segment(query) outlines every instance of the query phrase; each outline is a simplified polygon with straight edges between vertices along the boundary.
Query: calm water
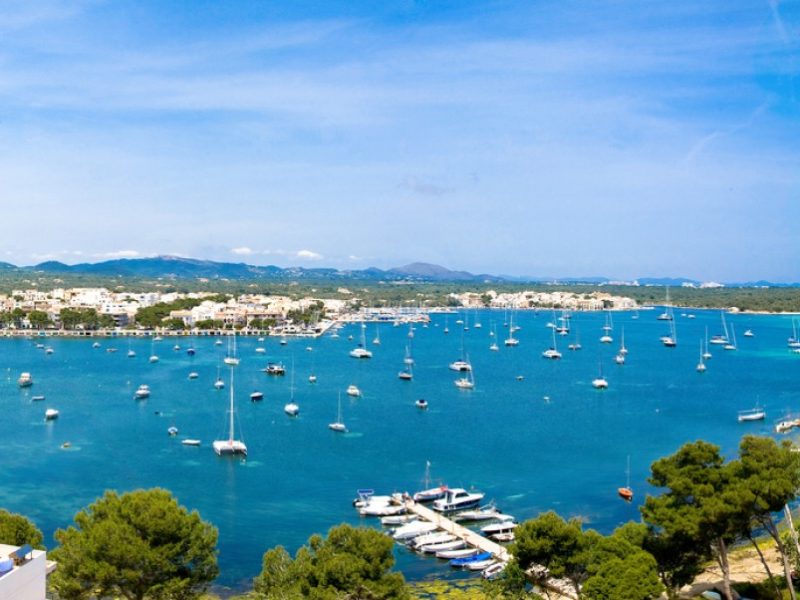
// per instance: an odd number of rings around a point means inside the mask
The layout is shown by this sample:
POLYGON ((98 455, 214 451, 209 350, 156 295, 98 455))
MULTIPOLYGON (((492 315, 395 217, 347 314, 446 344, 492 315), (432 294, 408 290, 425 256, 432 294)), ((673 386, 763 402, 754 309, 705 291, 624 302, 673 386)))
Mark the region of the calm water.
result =
MULTIPOLYGON (((450 485, 480 488, 506 512, 524 519, 551 508, 566 516, 578 516, 602 532, 638 515, 637 506, 648 490, 646 479, 651 461, 701 437, 733 454, 743 433, 770 434, 774 422, 800 406, 800 357, 787 351, 791 317, 742 315, 727 317, 736 329, 739 351, 729 353, 714 345, 706 374, 694 372, 705 327, 713 334, 720 330, 719 312, 696 311, 696 320, 676 316, 679 347, 667 350, 658 341, 668 328, 652 311, 614 314, 614 344, 600 344, 604 314, 576 313, 571 320, 584 349, 573 353, 565 348, 574 336, 557 338, 564 360, 551 362, 539 356, 551 343, 550 313, 517 313, 519 347, 504 347, 503 311, 480 311, 481 328, 463 333, 463 344, 474 366, 476 390, 458 391, 447 363, 461 356, 462 332, 454 314, 448 317, 450 334, 443 334, 445 315, 435 315, 429 328, 417 326, 413 341, 414 381, 399 381, 409 327, 380 324, 380 346, 371 345, 377 325, 369 324, 366 335, 374 359, 360 361, 347 356, 360 336, 357 324, 342 329, 340 339, 293 340, 281 347, 276 337, 259 344, 255 338, 240 340, 235 385, 241 428, 250 453, 246 462, 215 457, 209 442, 224 435, 229 389, 218 391, 212 387, 225 350, 208 337, 195 339, 196 357, 187 356, 188 339, 179 340, 181 351, 172 350, 176 339, 130 341, 138 356, 127 359, 128 340, 101 340, 102 348, 92 349, 91 341, 49 338, 50 356, 26 339, 0 339, 0 434, 4 449, 0 472, 0 506, 28 515, 43 529, 52 548, 54 529, 71 524, 74 513, 109 489, 125 490, 162 485, 220 529, 220 586, 242 587, 259 571, 263 551, 280 543, 292 552, 310 536, 341 522, 360 522, 350 503, 357 488, 370 487, 381 493, 418 489, 427 460, 432 461, 432 474, 450 485), (299 418, 287 418, 282 409, 290 397, 290 377, 269 377, 260 371, 269 359, 295 365, 295 399, 302 409, 299 418), (764 423, 738 424, 735 413, 758 402, 768 410, 764 423), (629 505, 617 499, 616 488, 625 483, 626 456, 630 455, 635 502, 629 505), (336 418, 338 391, 348 435, 332 433, 326 425, 336 418), (623 325, 629 353, 624 367, 613 363, 623 325), (611 388, 600 392, 590 387, 601 362, 611 388), (147 401, 135 402, 132 394, 140 383, 149 383, 153 394, 147 401), (31 371, 36 385, 21 391, 15 382, 21 371, 31 371), (350 382, 362 388, 363 398, 353 400, 342 393, 350 382), (491 324, 497 326, 500 352, 489 351, 491 324), (45 423, 42 416, 49 406, 62 411, 58 421, 45 423), (263 403, 251 403, 248 395, 257 388, 266 394, 263 403), (182 436, 202 439, 200 448, 180 445, 182 436), (431 403, 427 412, 416 409, 413 402, 422 396, 431 403), (181 429, 177 440, 166 435, 171 424, 181 429), (161 357, 157 364, 147 362, 153 351, 161 357), (33 395, 46 395, 46 402, 31 402, 33 395), (306 380, 312 371, 319 377, 315 385, 306 380), (190 370, 200 373, 197 380, 186 379, 190 370), (267 355, 254 352, 258 345, 266 346, 267 355), (741 335, 752 327, 755 338, 741 335)), ((447 568, 433 559, 419 559, 398 548, 398 565, 410 580, 447 574, 447 568)))

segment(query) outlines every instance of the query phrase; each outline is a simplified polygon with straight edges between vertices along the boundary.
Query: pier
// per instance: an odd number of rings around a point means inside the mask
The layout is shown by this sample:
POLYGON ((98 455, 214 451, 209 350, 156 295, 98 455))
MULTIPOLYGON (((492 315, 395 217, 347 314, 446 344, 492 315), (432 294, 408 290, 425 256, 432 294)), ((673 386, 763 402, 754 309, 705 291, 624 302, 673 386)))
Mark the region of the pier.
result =
POLYGON ((485 552, 489 552, 498 560, 505 562, 510 561, 510 555, 505 547, 449 519, 442 514, 434 511, 416 502, 412 499, 406 497, 401 499, 401 502, 408 512, 415 514, 422 519, 434 523, 441 529, 461 539, 468 544, 485 552))

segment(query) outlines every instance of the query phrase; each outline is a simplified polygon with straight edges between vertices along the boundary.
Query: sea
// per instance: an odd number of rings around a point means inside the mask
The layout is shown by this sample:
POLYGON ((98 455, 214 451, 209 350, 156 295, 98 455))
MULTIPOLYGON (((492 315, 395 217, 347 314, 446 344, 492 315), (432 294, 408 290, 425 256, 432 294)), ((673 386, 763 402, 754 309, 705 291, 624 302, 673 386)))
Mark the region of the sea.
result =
MULTIPOLYGON (((264 551, 279 544, 293 553, 312 535, 342 523, 381 528, 377 519, 361 518, 351 505, 358 489, 371 488, 378 494, 421 490, 427 462, 434 483, 476 490, 521 521, 551 509, 606 534, 626 521, 639 519, 639 507, 647 495, 659 493, 647 483, 650 463, 699 438, 719 445, 726 456, 733 457, 744 434, 774 435, 774 424, 800 411, 800 356, 786 348, 793 324, 790 315, 725 314, 728 325, 736 334, 738 350, 728 352, 713 344, 705 373, 696 372, 704 339, 722 330, 721 311, 675 309, 677 348, 665 348, 659 339, 670 331, 658 309, 626 312, 573 312, 568 336, 554 336, 562 360, 543 359, 560 312, 480 310, 432 314, 430 324, 367 323, 364 334, 372 359, 355 359, 348 356, 363 334, 361 324, 347 324, 338 333, 312 338, 240 338, 236 347, 241 363, 232 371, 222 363, 228 346, 215 344, 215 338, 121 338, 81 339, 61 337, 0 338, 0 507, 28 516, 43 530, 48 548, 55 547, 54 531, 72 525, 74 514, 107 491, 162 487, 219 529, 219 592, 246 590, 260 570, 264 551), (210 446, 214 439, 226 439, 231 386, 236 405, 236 436, 248 445, 247 459, 217 457, 210 446), (473 365, 475 389, 459 390, 448 364, 464 357, 473 365), (767 411, 764 422, 739 423, 736 413, 759 405, 767 411), (412 382, 398 379, 408 349, 414 360, 412 382), (269 361, 285 364, 286 376, 269 376, 263 371, 269 361), (626 504, 616 491, 628 482, 628 464, 634 500, 626 504), (346 434, 327 428, 337 417, 339 397, 346 434), (16 383, 21 372, 31 372, 35 384, 22 390, 16 383), (623 333, 628 352, 624 365, 614 364, 623 333), (611 344, 598 342, 609 316, 613 326, 611 344), (150 385, 151 397, 137 402, 133 394, 140 384, 150 385), (291 419, 282 409, 293 398, 300 408, 300 415, 291 419), (519 346, 504 346, 513 317, 519 346), (602 372, 610 387, 596 391, 590 383, 602 372), (350 383, 362 389, 359 399, 344 394, 350 383), (46 408, 60 410, 58 420, 44 421, 46 408), (184 437, 202 440, 199 448, 180 444, 184 437), (219 375, 228 384, 220 391, 212 385, 219 375), (249 400, 255 390, 264 392, 263 402, 249 400), (429 401, 427 411, 415 407, 420 397, 429 401), (172 438, 166 430, 174 425, 180 432, 172 438), (582 350, 567 349, 578 341, 582 350), (500 351, 489 350, 494 339, 500 351)), ((396 566, 409 581, 457 577, 444 562, 415 555, 397 545, 396 566)))

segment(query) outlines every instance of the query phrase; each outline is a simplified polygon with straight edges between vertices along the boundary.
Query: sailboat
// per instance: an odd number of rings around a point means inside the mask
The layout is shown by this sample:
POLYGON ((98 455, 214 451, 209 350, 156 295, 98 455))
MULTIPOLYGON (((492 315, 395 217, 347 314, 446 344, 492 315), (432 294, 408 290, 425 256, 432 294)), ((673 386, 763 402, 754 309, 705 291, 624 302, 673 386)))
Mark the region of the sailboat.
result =
POLYGON ((574 351, 580 350, 582 349, 582 345, 580 344, 579 337, 579 333, 577 329, 576 329, 574 342, 569 344, 568 347, 569 350, 574 351))
POLYGON ((224 380, 221 378, 219 366, 218 368, 218 372, 217 377, 214 383, 214 385, 215 389, 220 390, 224 388, 225 386, 224 380))
POLYGON ((239 359, 236 354, 236 335, 232 334, 228 341, 228 353, 223 362, 227 365, 231 366, 235 366, 239 364, 239 359))
POLYGON ((704 361, 703 341, 701 338, 700 347, 700 358, 699 362, 696 367, 696 371, 700 373, 705 372, 707 368, 704 361))
POLYGON ((514 314, 512 311, 511 318, 511 322, 510 320, 511 325, 509 329, 509 337, 505 340, 504 344, 507 346, 515 346, 519 345, 519 340, 514 337, 514 331, 517 331, 514 327, 514 314))
POLYGON ((555 328, 552 328, 552 346, 548 349, 543 352, 542 355, 543 358, 552 359, 558 359, 562 358, 562 354, 558 351, 556 341, 555 332, 555 328))
POLYGON ((291 368, 292 368, 290 384, 290 402, 284 406, 284 411, 287 415, 292 416, 297 416, 299 413, 299 406, 294 400, 294 360, 292 360, 291 368))
POLYGON ((709 352, 708 345, 708 329, 706 326, 705 331, 705 349, 702 353, 701 357, 705 360, 712 358, 712 354, 709 352))
POLYGON ((669 310, 671 306, 670 303, 669 288, 667 285, 666 290, 666 297, 665 304, 666 310, 657 317, 657 320, 670 321, 674 318, 673 314, 671 310, 669 310))
POLYGON ((413 379, 413 372, 411 364, 406 364, 403 370, 398 373, 398 378, 402 380, 409 381, 413 379))
POLYGON ((725 345, 729 343, 729 334, 726 323, 724 311, 720 313, 723 332, 722 334, 718 334, 711 337, 710 342, 712 344, 721 345, 725 345))
POLYGON ((732 323, 731 328, 731 341, 723 346, 724 350, 731 351, 737 350, 734 325, 732 323))
POLYGON ((361 327, 361 340, 358 346, 350 351, 349 355, 354 358, 365 359, 372 358, 372 352, 366 349, 365 332, 366 328, 366 324, 362 322, 361 327))
POLYGON ((606 318, 605 323, 603 327, 604 334, 601 336, 600 341, 602 343, 613 343, 613 338, 610 334, 613 328, 611 324, 611 319, 610 312, 606 311, 606 318))
POLYGON ((620 348, 615 358, 615 363, 622 366, 625 362, 625 357, 628 352, 625 346, 624 341, 624 326, 621 332, 621 343, 620 348))
POLYGON ((448 316, 446 313, 445 318, 445 325, 443 331, 444 334, 448 334, 449 333, 448 320, 448 316))
POLYGON ((607 389, 609 384, 605 377, 603 376, 602 369, 602 363, 599 363, 599 376, 592 381, 592 386, 596 389, 607 389))
POLYGON ((466 376, 460 378, 454 381, 454 384, 460 389, 470 390, 474 388, 475 385, 473 371, 470 363, 467 356, 465 363, 470 367, 466 371, 466 376))
POLYGON ((404 364, 409 365, 409 366, 414 364, 414 360, 412 356, 411 349, 411 342, 409 341, 406 345, 405 355, 404 360, 404 364))
POLYGON ((626 472, 627 482, 625 487, 618 488, 618 495, 623 499, 629 502, 632 501, 633 495, 633 491, 630 486, 630 457, 628 454, 627 461, 627 465, 626 472))
POLYGON ((338 406, 337 419, 335 422, 328 424, 328 428, 336 432, 346 432, 347 430, 345 425, 342 421, 341 408, 341 393, 339 393, 338 400, 338 406))
POLYGON ((235 415, 234 394, 234 369, 231 365, 230 384, 229 428, 228 440, 217 440, 213 442, 212 446, 216 454, 220 456, 227 455, 235 456, 236 455, 247 456, 247 448, 244 441, 234 439, 234 419, 235 415))
POLYGON ((492 338, 492 342, 489 347, 490 351, 499 351, 499 347, 497 343, 496 326, 492 326, 494 327, 490 333, 490 337, 492 338))
POLYGON ((449 369, 456 371, 470 371, 472 367, 467 358, 466 357, 464 343, 464 337, 462 332, 461 345, 461 358, 449 364, 449 369))
MULTIPOLYGON (((670 329, 670 333, 667 335, 662 337, 661 340, 662 344, 666 347, 676 347, 677 343, 676 327, 674 318, 669 318, 670 329)), ((672 317, 672 311, 671 307, 668 307, 668 311, 672 317)))
POLYGON ((372 342, 374 346, 375 345, 380 345, 381 343, 378 324, 376 322, 376 335, 372 342))
POLYGON ((155 352, 154 344, 156 339, 152 339, 154 340, 151 340, 151 354, 149 358, 149 362, 151 363, 155 363, 159 361, 159 357, 155 352))
POLYGON ((431 487, 430 469, 431 465, 430 461, 426 461, 426 466, 422 490, 413 494, 413 500, 416 502, 430 502, 443 497, 448 489, 446 485, 442 485, 431 487))
POLYGON ((136 356, 136 352, 132 349, 131 345, 131 341, 129 338, 128 343, 128 349, 127 356, 128 358, 132 358, 136 356))

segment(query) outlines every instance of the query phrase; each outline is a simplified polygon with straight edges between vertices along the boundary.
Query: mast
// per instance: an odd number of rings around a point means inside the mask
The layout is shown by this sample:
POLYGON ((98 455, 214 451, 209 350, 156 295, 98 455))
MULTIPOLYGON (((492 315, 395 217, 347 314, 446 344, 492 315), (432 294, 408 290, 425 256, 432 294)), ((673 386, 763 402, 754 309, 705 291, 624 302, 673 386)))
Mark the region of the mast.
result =
POLYGON ((230 411, 229 434, 229 443, 233 446, 234 436, 234 379, 233 381, 234 374, 234 370, 231 366, 230 397, 230 411))

